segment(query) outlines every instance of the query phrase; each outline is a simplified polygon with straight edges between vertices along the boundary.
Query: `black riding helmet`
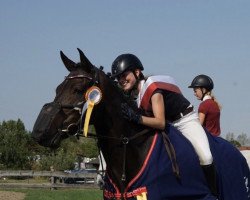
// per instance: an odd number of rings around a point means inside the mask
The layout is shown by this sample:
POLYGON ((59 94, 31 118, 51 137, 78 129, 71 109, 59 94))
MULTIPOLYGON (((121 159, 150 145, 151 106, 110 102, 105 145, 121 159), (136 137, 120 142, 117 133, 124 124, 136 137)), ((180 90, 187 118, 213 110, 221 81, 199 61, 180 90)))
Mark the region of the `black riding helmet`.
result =
POLYGON ((136 69, 144 70, 144 68, 141 62, 135 55, 131 54, 121 54, 116 58, 112 64, 112 65, 111 69, 112 73, 111 77, 115 78, 119 75, 128 70, 130 70, 132 71, 136 69))
POLYGON ((188 87, 190 88, 194 88, 199 87, 207 89, 209 91, 210 91, 214 88, 214 84, 212 80, 209 76, 205 75, 201 74, 203 75, 199 75, 194 78, 190 86, 188 87))

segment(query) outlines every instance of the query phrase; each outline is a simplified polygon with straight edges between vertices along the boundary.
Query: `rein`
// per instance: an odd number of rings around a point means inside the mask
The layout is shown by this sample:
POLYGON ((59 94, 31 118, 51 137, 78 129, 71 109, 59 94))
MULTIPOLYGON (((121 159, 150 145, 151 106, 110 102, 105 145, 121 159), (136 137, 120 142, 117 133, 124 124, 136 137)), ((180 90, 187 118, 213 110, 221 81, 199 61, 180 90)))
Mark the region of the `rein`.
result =
MULTIPOLYGON (((103 139, 112 139, 121 141, 123 145, 123 162, 122 166, 123 166, 122 170, 122 174, 121 181, 126 181, 126 172, 125 174, 126 168, 126 157, 127 153, 126 148, 127 150, 127 144, 128 146, 129 142, 137 138, 146 134, 151 130, 149 129, 145 129, 141 131, 130 137, 127 137, 123 136, 120 138, 107 136, 97 135, 92 133, 88 133, 92 138, 103 139)), ((82 135, 82 134, 80 136, 84 137, 82 135)))

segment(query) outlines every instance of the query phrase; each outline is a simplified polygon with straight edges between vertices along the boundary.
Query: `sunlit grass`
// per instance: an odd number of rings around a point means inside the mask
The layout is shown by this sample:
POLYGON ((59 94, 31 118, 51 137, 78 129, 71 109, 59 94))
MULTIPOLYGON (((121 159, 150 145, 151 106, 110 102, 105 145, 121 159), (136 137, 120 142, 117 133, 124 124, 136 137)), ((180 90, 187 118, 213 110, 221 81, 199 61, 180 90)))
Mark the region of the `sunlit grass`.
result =
POLYGON ((73 200, 98 200, 102 199, 102 191, 98 189, 61 189, 57 190, 41 189, 18 189, 13 190, 9 190, 7 191, 12 191, 25 193, 25 195, 26 195, 24 200, 73 200))
POLYGON ((78 200, 85 200, 83 199, 90 200, 98 200, 102 199, 102 193, 100 190, 92 189, 78 190, 74 190, 70 189, 72 190, 29 190, 27 191, 25 200, 73 200, 71 199, 78 200))

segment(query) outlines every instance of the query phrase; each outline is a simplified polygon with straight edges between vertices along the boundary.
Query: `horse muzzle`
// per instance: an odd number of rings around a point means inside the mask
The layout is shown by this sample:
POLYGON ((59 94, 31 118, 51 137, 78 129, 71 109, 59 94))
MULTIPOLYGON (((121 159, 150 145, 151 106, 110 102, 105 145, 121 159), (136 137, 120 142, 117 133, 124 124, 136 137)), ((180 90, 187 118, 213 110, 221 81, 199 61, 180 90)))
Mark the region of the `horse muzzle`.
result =
POLYGON ((41 145, 43 146, 50 147, 57 146, 61 139, 61 135, 58 130, 58 127, 62 127, 61 126, 66 118, 67 117, 63 111, 61 105, 58 103, 52 102, 44 105, 38 116, 33 128, 32 134, 31 135, 33 139, 41 145))

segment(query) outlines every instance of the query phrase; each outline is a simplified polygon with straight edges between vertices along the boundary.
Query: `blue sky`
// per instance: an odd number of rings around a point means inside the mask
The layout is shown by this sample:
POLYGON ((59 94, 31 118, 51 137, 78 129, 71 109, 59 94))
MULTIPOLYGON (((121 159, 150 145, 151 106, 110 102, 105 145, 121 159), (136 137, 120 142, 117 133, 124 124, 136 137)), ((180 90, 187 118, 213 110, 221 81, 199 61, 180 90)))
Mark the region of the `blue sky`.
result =
POLYGON ((43 104, 52 101, 55 95, 55 88, 63 79, 67 72, 59 56, 60 49, 74 61, 79 61, 78 53, 76 48, 81 48, 95 66, 103 65, 106 72, 110 70, 110 65, 119 54, 128 52, 136 54, 141 60, 145 69, 145 74, 166 74, 174 77, 186 97, 195 105, 196 109, 200 102, 193 95, 193 91, 187 88, 195 76, 199 74, 207 74, 213 78, 215 85, 214 93, 222 106, 221 125, 223 136, 230 132, 237 134, 246 133, 250 137, 250 96, 249 92, 250 52, 250 0, 128 0, 124 1, 116 0, 97 1, 75 0, 70 1, 62 0, 53 0, 34 1, 28 0, 2 0, 0 8, 0 106, 0 121, 20 118, 24 123, 27 130, 32 130, 35 120, 43 104))

